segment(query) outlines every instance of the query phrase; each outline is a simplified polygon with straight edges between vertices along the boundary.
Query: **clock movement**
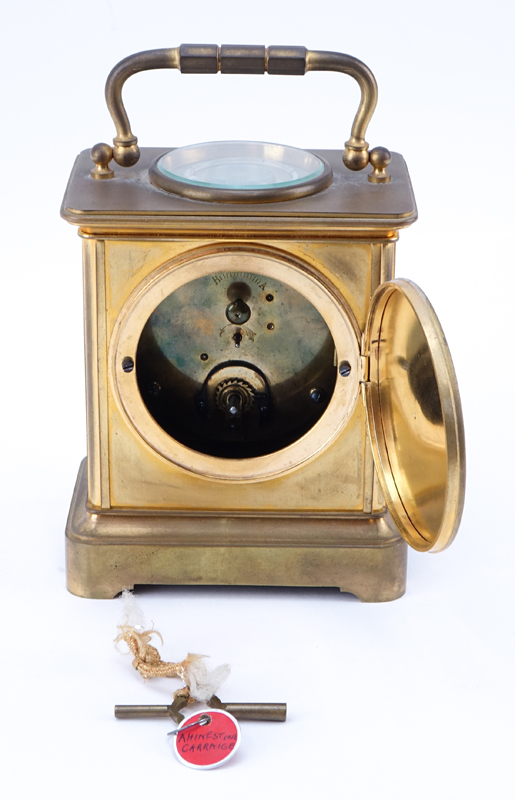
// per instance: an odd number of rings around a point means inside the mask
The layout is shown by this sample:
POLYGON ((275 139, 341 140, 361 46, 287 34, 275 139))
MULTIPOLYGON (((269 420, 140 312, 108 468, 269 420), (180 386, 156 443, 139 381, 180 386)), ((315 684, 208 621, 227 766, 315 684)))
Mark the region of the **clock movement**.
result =
POLYGON ((364 135, 378 99, 375 77, 363 63, 347 55, 295 47, 184 45, 132 55, 118 64, 108 77, 105 97, 117 131, 112 146, 101 143, 78 155, 63 202, 62 216, 78 228, 83 240, 88 448, 76 484, 66 532, 68 588, 77 595, 106 599, 135 584, 186 584, 336 587, 365 601, 393 600, 405 591, 407 544, 421 551, 440 551, 454 539, 463 508, 465 465, 463 427, 457 383, 447 345, 435 313, 422 291, 409 280, 394 277, 394 254, 399 231, 417 219, 415 202, 404 158, 379 146, 370 151, 364 135), (139 148, 122 101, 123 83, 136 71, 175 68, 183 73, 302 74, 315 70, 344 72, 359 82, 361 101, 344 151, 302 149, 263 142, 210 142, 177 148, 139 148))

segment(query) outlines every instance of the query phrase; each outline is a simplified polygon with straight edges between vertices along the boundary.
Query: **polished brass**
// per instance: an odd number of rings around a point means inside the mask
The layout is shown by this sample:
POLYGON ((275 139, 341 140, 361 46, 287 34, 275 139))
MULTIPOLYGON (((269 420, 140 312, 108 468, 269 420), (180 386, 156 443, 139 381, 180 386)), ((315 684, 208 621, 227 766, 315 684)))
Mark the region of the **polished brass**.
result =
MULTIPOLYGON (((256 721, 282 722, 286 721, 287 707, 286 703, 223 703, 218 697, 213 696, 207 705, 212 708, 226 711, 234 716, 237 720, 247 721, 251 720, 256 721)), ((114 714, 117 719, 163 718, 171 717, 178 725, 185 717, 172 705, 115 705, 114 714)))
MULTIPOLYGON (((85 239, 86 299, 88 325, 87 364, 88 408, 90 437, 89 480, 91 509, 217 509, 264 510, 358 512, 370 507, 371 477, 356 457, 363 447, 366 425, 363 405, 359 403, 341 436, 301 471, 292 471, 276 481, 247 484, 240 481, 237 491, 229 485, 225 494, 216 483, 194 478, 191 471, 174 468, 170 461, 157 458, 130 425, 114 395, 115 380, 128 381, 122 391, 126 402, 134 405, 136 419, 147 413, 135 387, 133 373, 124 373, 123 367, 113 375, 109 366, 106 348, 113 339, 114 327, 123 323, 122 309, 133 292, 162 265, 177 257, 190 256, 190 267, 196 268, 193 255, 200 255, 197 242, 164 239, 160 236, 150 240, 116 238, 104 240, 85 239)), ((313 268, 344 297, 360 332, 364 329, 372 289, 391 276, 394 243, 336 242, 318 242, 288 242, 282 245, 281 253, 313 268)), ((340 314, 324 290, 319 288, 318 293, 335 315, 340 314)), ((144 326, 147 316, 137 302, 134 312, 144 326)), ((149 418, 151 436, 156 424, 149 418)), ((170 452, 168 436, 164 452, 170 452)), ((295 277, 303 273, 293 268, 295 277)), ((306 276, 308 291, 312 284, 306 276)))
POLYGON ((366 335, 366 349, 370 356, 370 381, 364 385, 371 426, 371 437, 380 482, 390 511, 401 533, 411 546, 420 551, 440 551, 451 543, 458 529, 463 509, 465 484, 465 446, 460 399, 454 370, 445 338, 433 309, 420 289, 410 281, 398 279, 382 284, 373 298, 366 335))
POLYGON ((138 285, 136 292, 128 297, 113 329, 109 358, 109 370, 115 380, 116 398, 134 428, 150 447, 176 465, 203 476, 224 481, 249 482, 284 473, 316 457, 335 440, 352 415, 359 396, 359 328, 344 298, 335 294, 335 288, 305 263, 275 249, 227 245, 201 248, 186 257, 167 262, 138 285), (195 399, 211 372, 211 364, 195 356, 195 348, 203 349, 202 342, 210 342, 215 364, 223 364, 235 358, 231 327, 224 324, 225 309, 224 288, 235 277, 239 280, 246 277, 258 294, 266 293, 254 281, 273 289, 291 310, 287 320, 275 319, 277 329, 273 335, 264 329, 270 313, 269 307, 260 309, 261 320, 256 317, 242 342, 238 358, 246 365, 243 372, 235 365, 229 372, 215 373, 222 379, 240 378, 254 385, 248 366, 251 362, 257 379, 265 368, 276 406, 275 421, 267 435, 256 418, 254 438, 243 440, 247 453, 240 447, 231 458, 213 458, 219 451, 193 445, 183 433, 190 423, 187 408, 192 408, 191 427, 201 428, 202 420, 194 410, 195 399), (298 386, 298 374, 304 371, 308 382, 319 374, 328 397, 327 407, 315 409, 304 392, 307 408, 298 419, 293 410, 302 400, 298 386), (161 340, 152 348, 156 336, 148 322, 153 312, 158 315, 158 326, 164 324, 159 298, 176 298, 174 303, 167 302, 166 320, 179 320, 172 328, 175 356, 169 343, 161 340), (152 413, 155 403, 146 402, 144 388, 149 382, 161 382, 160 374, 170 387, 163 413, 152 413), (334 348, 352 364, 352 374, 346 378, 339 377, 334 391, 334 348), (143 384, 136 379, 137 370, 128 374, 122 366, 125 358, 146 363, 143 384), (312 337, 301 346, 299 339, 302 333, 297 320, 312 327, 312 337), (186 329, 195 318, 203 320, 197 336, 186 329), (172 420, 174 428, 170 429, 163 416, 171 405, 174 409, 172 420), (167 352, 166 373, 159 372, 157 359, 167 352), (172 366, 190 360, 192 367, 187 374, 172 366), (288 438, 289 416, 296 434, 291 442, 288 438), (220 297, 220 286, 223 292, 219 304, 213 306, 213 298, 220 297), (276 446, 266 448, 267 436, 276 446), (217 329, 218 316, 223 324, 217 329))
MULTIPOLYGON (((251 197, 244 203, 190 199, 155 188, 149 180, 150 165, 168 150, 137 147, 121 99, 122 83, 134 72, 168 66, 190 72, 218 72, 221 57, 231 70, 257 69, 262 49, 188 45, 139 55, 119 63, 108 80, 107 97, 116 125, 114 180, 92 180, 87 150, 78 157, 63 201, 62 216, 81 229, 84 257, 88 455, 80 470, 66 528, 68 589, 79 596, 107 598, 134 584, 294 586, 333 586, 369 602, 393 600, 405 592, 407 542, 419 550, 437 551, 449 544, 456 532, 463 504, 465 471, 462 418, 456 382, 443 333, 422 292, 408 281, 394 280, 395 245, 399 230, 415 221, 417 212, 406 165, 399 154, 375 148, 369 169, 348 173, 337 150, 316 152, 332 169, 334 181, 316 194, 264 204, 251 197), (275 430, 269 409, 283 403, 285 411, 275 430), (206 425, 202 415, 206 407, 214 416, 206 425)), ((293 74, 310 69, 339 69, 355 76, 363 92, 347 150, 349 166, 359 166, 368 152, 364 134, 376 101, 375 83, 361 63, 339 54, 275 47, 265 50, 265 70, 293 74)), ((98 171, 106 169, 107 144, 95 153, 98 171)), ((179 695, 174 702, 182 706, 189 700, 179 695)))
POLYGON ((365 139, 366 131, 377 102, 377 85, 373 74, 365 64, 352 56, 330 51, 312 51, 297 47, 266 47, 239 45, 183 45, 174 48, 144 51, 125 58, 115 66, 108 77, 106 85, 106 99, 117 133, 114 141, 113 158, 119 166, 130 167, 139 161, 140 153, 136 138, 132 132, 122 98, 122 89, 125 82, 131 75, 141 71, 165 68, 179 69, 187 73, 213 73, 219 71, 227 73, 252 74, 262 74, 271 67, 271 74, 287 74, 298 75, 308 71, 334 71, 348 74, 356 80, 361 90, 360 102, 343 155, 343 162, 347 168, 358 171, 364 169, 369 161, 368 144, 365 139))

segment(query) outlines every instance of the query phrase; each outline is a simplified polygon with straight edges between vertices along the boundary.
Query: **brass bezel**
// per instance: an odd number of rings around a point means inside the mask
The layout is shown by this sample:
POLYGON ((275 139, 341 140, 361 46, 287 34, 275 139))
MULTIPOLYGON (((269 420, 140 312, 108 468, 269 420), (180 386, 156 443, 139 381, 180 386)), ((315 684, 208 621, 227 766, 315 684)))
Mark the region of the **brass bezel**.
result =
POLYGON ((152 450, 181 468, 213 480, 240 482, 261 481, 293 470, 313 459, 337 437, 351 415, 358 401, 360 373, 359 327, 346 301, 324 277, 308 265, 275 248, 253 247, 226 244, 204 247, 167 262, 149 276, 129 297, 119 315, 111 341, 109 360, 114 395, 125 416, 136 432, 152 450), (280 280, 306 296, 324 318, 334 339, 339 361, 346 360, 352 365, 349 377, 338 376, 334 392, 326 410, 311 430, 294 443, 283 449, 267 455, 248 459, 225 459, 205 455, 180 444, 160 428, 145 406, 138 389, 135 369, 129 373, 122 371, 123 358, 131 357, 136 364, 136 352, 141 333, 150 315, 163 299, 181 286, 201 276, 231 271, 252 272, 280 280))
POLYGON ((314 154, 323 163, 324 169, 319 175, 294 186, 283 186, 258 189, 236 190, 196 185, 175 179, 162 173, 157 166, 163 155, 156 158, 149 167, 149 176, 152 183, 162 190, 194 200, 210 202, 235 203, 271 203, 297 199, 315 194, 325 189, 332 183, 333 171, 329 163, 320 155, 314 154))
MULTIPOLYGON (((428 299, 417 285, 407 279, 395 279, 380 286, 373 295, 365 336, 365 352, 370 355, 370 380, 365 386, 365 397, 367 408, 367 420, 378 476, 388 509, 403 537, 415 550, 438 552, 450 545, 458 530, 463 510, 465 489, 465 447, 462 411, 456 376, 446 340, 438 319, 428 299), (386 359, 394 360, 398 357, 388 333, 394 326, 388 304, 396 293, 410 305, 420 329, 417 334, 422 333, 426 340, 441 403, 442 432, 436 446, 440 451, 440 461, 445 459, 446 471, 440 478, 440 484, 432 487, 435 492, 445 486, 445 497, 440 516, 441 521, 437 532, 428 525, 421 525, 419 516, 417 524, 411 519, 409 509, 416 510, 417 498, 406 492, 407 483, 402 472, 403 447, 411 456, 415 452, 413 437, 407 442, 398 439, 398 430, 389 423, 395 411, 385 367, 386 359)), ((424 458, 415 467, 421 474, 427 469, 431 448, 435 449, 435 443, 427 440, 424 458)), ((414 335, 412 330, 404 330, 401 335, 406 338, 414 335)), ((397 317, 395 323, 397 331, 403 322, 397 317)), ((405 466, 413 471, 413 463, 405 462, 405 466)), ((420 424, 412 422, 413 433, 420 424)))

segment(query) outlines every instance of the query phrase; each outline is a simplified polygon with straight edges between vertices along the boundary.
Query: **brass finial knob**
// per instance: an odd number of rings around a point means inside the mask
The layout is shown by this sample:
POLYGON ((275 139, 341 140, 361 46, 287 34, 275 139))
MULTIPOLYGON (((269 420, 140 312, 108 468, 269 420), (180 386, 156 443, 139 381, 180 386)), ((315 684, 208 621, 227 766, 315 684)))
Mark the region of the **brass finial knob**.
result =
POLYGON ((91 172, 91 176, 96 179, 108 179, 114 177, 114 171, 108 166, 113 157, 113 150, 111 146, 105 143, 98 143, 90 150, 90 155, 96 166, 94 168, 91 172))
POLYGON ((391 161, 391 153, 387 148, 379 146, 370 151, 369 162, 373 168, 373 172, 368 175, 368 180, 373 183, 390 183, 391 177, 386 170, 391 161))

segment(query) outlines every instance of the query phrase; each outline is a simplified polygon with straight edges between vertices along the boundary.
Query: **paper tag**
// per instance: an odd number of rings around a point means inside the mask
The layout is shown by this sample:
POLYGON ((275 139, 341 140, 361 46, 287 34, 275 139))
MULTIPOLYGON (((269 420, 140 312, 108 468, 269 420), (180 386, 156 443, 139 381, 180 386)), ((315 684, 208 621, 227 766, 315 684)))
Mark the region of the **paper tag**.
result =
POLYGON ((230 714, 224 711, 210 709, 186 718, 178 727, 178 732, 174 739, 174 748, 178 758, 184 764, 195 769, 211 769, 219 766, 232 758, 239 746, 241 739, 241 731, 237 720, 230 714), (202 726, 198 725, 181 731, 182 727, 190 726, 207 713, 211 719, 210 723, 202 726))

